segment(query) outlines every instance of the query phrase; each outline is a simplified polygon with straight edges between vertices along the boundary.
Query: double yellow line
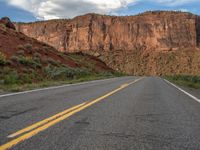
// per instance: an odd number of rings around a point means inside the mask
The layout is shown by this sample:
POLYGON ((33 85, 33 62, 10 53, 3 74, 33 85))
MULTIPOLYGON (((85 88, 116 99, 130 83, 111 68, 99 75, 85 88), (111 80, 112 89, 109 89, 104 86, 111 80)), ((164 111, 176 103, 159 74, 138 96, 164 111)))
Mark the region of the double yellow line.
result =
POLYGON ((143 78, 140 78, 130 83, 124 84, 118 88, 98 98, 94 100, 85 102, 63 111, 51 117, 45 119, 41 121, 27 127, 18 131, 15 133, 8 136, 8 138, 15 138, 15 139, 14 139, 7 143, 1 146, 0 145, 0 150, 6 150, 12 147, 25 140, 30 138, 35 135, 56 124, 68 118, 73 115, 90 106, 106 98, 123 89, 130 85, 135 83, 142 79, 143 78), (15 137, 18 137, 16 138, 15 137))

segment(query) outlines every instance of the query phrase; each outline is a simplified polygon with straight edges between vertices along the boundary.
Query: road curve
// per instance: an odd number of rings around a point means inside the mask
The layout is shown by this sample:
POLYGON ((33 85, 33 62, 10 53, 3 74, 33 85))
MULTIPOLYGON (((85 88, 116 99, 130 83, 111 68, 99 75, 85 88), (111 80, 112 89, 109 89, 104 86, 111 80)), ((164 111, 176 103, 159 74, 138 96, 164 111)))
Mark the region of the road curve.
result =
POLYGON ((112 79, 89 83, 58 88, 2 97, 0 99, 0 150, 6 149, 21 150, 98 150, 177 150, 200 150, 200 103, 160 78, 152 77, 141 78, 135 77, 123 77, 112 79))

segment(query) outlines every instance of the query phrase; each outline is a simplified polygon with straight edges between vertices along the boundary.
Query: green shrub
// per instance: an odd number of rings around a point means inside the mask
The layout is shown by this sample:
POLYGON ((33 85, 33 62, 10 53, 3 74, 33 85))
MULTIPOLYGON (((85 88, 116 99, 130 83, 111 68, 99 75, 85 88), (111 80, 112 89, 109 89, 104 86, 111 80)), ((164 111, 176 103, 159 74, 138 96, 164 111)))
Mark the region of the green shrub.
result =
POLYGON ((3 67, 3 69, 0 69, 0 73, 3 73, 4 75, 9 74, 9 73, 15 71, 13 69, 7 66, 8 67, 3 67))
POLYGON ((25 56, 20 56, 19 58, 19 62, 24 65, 27 66, 29 66, 35 68, 41 68, 42 66, 40 62, 36 62, 33 58, 33 57, 28 56, 24 57, 25 56))
POLYGON ((24 67, 20 70, 24 73, 29 73, 29 69, 25 67, 24 67))
POLYGON ((3 31, 4 35, 7 31, 7 29, 5 25, 4 24, 0 24, 0 29, 3 31))
POLYGON ((32 53, 33 48, 32 44, 28 43, 24 45, 24 49, 29 53, 32 53))
POLYGON ((24 50, 24 46, 22 45, 18 45, 17 48, 19 50, 24 50))
POLYGON ((36 52, 36 54, 35 52, 33 56, 36 57, 41 58, 41 54, 36 52))
POLYGON ((178 84, 183 85, 194 88, 200 88, 200 77, 198 76, 182 75, 174 75, 172 76, 165 76, 166 79, 173 81, 178 84))
POLYGON ((46 59, 46 61, 52 65, 57 66, 60 64, 55 60, 49 57, 49 58, 46 59))
POLYGON ((21 74, 20 77, 20 82, 21 84, 28 83, 32 83, 32 81, 34 77, 32 74, 21 74))
POLYGON ((78 69, 66 67, 56 67, 49 65, 48 66, 43 69, 43 70, 47 77, 52 79, 59 80, 72 79, 85 76, 89 75, 89 71, 85 69, 78 69))
POLYGON ((24 56, 25 53, 24 50, 20 50, 15 53, 18 55, 24 56))
POLYGON ((41 64, 41 59, 37 57, 34 57, 33 59, 36 63, 41 64))
POLYGON ((127 75, 127 74, 120 72, 113 72, 112 74, 117 77, 119 77, 127 75))
POLYGON ((34 53, 33 60, 38 63, 41 64, 41 54, 39 53, 34 53))
POLYGON ((5 53, 4 55, 1 51, 0 54, 0 65, 5 65, 7 63, 5 53))
POLYGON ((10 57, 11 61, 15 62, 19 62, 19 57, 14 55, 13 57, 12 55, 11 59, 10 57))
POLYGON ((10 60, 6 60, 6 65, 14 65, 12 61, 10 60))
POLYGON ((186 81, 194 83, 200 83, 200 77, 195 76, 183 75, 173 75, 175 76, 171 76, 167 77, 170 78, 174 80, 179 80, 186 81))
POLYGON ((112 77, 114 75, 110 72, 103 72, 98 74, 101 76, 106 77, 112 77))
POLYGON ((49 46, 43 46, 43 49, 47 51, 50 49, 49 46))
POLYGON ((24 48, 29 49, 33 50, 32 49, 32 44, 28 43, 24 45, 24 48))
POLYGON ((62 57, 66 56, 64 54, 60 52, 59 54, 58 52, 58 56, 62 57))
POLYGON ((19 77, 18 73, 14 71, 15 72, 10 72, 9 74, 5 75, 4 80, 4 84, 6 85, 15 84, 19 83, 19 77))
POLYGON ((27 57, 29 56, 23 57, 25 56, 20 56, 19 58, 19 62, 24 65, 29 65, 33 63, 32 57, 27 57))

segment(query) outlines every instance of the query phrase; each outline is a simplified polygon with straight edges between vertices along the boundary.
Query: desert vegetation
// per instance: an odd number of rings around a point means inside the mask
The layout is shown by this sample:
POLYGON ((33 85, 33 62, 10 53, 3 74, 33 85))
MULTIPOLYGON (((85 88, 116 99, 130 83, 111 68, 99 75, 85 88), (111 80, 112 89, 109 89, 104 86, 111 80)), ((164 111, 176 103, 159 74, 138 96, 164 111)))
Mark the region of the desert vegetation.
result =
MULTIPOLYGON (((7 58, 3 53, 0 53, 0 64, 1 68, 0 73, 0 90, 5 91, 19 91, 27 89, 32 89, 38 87, 44 87, 52 85, 58 85, 66 83, 74 83, 83 81, 87 81, 96 79, 100 79, 118 76, 122 75, 111 70, 97 71, 95 62, 91 62, 89 63, 85 60, 85 56, 73 54, 72 53, 70 57, 75 61, 78 57, 77 65, 78 64, 83 67, 71 67, 61 63, 60 60, 56 60, 50 57, 47 57, 43 59, 41 58, 41 54, 35 53, 31 56, 27 56, 24 51, 21 50, 11 57, 7 58)), ((63 57, 69 57, 62 53, 63 57)))
POLYGON ((192 88, 200 89, 200 76, 196 76, 184 75, 174 75, 172 76, 166 76, 165 78, 177 84, 182 86, 186 86, 192 88))

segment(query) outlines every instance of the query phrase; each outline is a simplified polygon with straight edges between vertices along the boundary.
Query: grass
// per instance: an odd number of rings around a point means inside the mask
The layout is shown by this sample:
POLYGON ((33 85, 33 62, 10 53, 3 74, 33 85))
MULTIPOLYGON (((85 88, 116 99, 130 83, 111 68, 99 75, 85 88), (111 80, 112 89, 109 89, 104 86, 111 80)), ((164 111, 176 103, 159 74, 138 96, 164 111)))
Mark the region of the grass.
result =
POLYGON ((182 75, 176 75, 172 76, 166 76, 165 78, 170 81, 175 83, 176 84, 181 85, 179 86, 184 86, 196 89, 200 89, 200 76, 196 76, 182 75))
MULTIPOLYGON (((34 89, 46 87, 59 85, 76 83, 81 82, 108 78, 124 76, 124 74, 119 73, 111 71, 100 72, 94 69, 95 66, 84 65, 84 67, 76 68, 72 68, 68 66, 62 64, 59 60, 55 60, 49 57, 46 58, 45 62, 43 62, 45 58, 41 58, 41 54, 36 52, 31 55, 26 55, 24 48, 32 49, 32 44, 28 44, 24 46, 19 45, 18 48, 20 49, 16 54, 9 58, 6 58, 4 54, 0 52, 0 92, 8 91, 11 92, 15 92, 34 89)), ((83 59, 82 61, 87 61, 83 59)))
POLYGON ((52 86, 56 86, 65 84, 69 84, 87 81, 103 79, 109 78, 116 77, 124 76, 124 74, 113 72, 108 72, 94 73, 87 69, 64 67, 58 67, 50 65, 49 65, 42 69, 42 71, 39 76, 37 71, 33 69, 29 69, 31 67, 25 68, 25 66, 21 72, 16 71, 14 68, 6 67, 2 68, 0 71, 0 92, 6 91, 13 92, 17 92, 26 90, 30 90, 40 88, 52 86))
POLYGON ((41 81, 37 83, 31 83, 21 84, 17 84, 20 82, 14 82, 17 81, 12 79, 14 78, 11 78, 12 82, 11 84, 0 84, 0 91, 4 91, 17 92, 26 90, 30 90, 40 88, 48 87, 53 86, 57 86, 67 84, 79 83, 82 82, 96 80, 104 79, 116 77, 118 76, 119 78, 119 74, 113 74, 108 76, 108 74, 101 74, 97 75, 90 75, 82 77, 81 77, 74 79, 69 79, 57 81, 55 80, 47 80, 41 81))
POLYGON ((1 52, 0 53, 0 65, 5 65, 7 63, 5 55, 1 52))

